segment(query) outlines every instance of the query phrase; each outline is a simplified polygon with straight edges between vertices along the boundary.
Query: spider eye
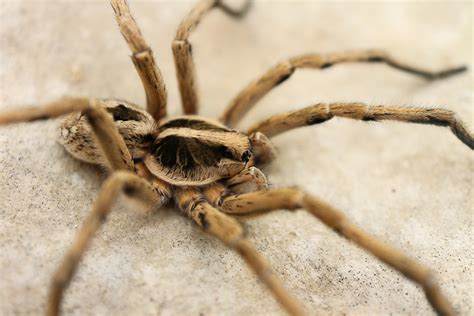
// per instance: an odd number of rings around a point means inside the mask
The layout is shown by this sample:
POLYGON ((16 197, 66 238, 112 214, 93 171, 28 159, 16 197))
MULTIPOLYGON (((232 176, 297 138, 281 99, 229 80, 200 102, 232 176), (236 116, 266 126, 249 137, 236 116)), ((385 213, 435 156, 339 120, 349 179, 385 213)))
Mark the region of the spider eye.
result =
POLYGON ((242 161, 246 163, 248 162, 252 154, 251 153, 249 150, 245 150, 242 155, 241 158, 242 161))

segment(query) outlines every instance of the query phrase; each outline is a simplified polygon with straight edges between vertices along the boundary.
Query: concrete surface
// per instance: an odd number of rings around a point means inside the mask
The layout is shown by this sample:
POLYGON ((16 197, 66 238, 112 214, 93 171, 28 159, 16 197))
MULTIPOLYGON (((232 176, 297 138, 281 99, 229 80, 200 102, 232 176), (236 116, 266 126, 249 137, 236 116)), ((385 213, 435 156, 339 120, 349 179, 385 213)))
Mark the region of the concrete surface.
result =
MULTIPOLYGON (((398 248, 432 268, 445 292, 461 315, 473 315, 473 179, 474 155, 445 128, 394 123, 367 123, 338 119, 319 126, 297 130, 274 138, 280 156, 266 171, 273 186, 298 185, 342 208, 349 218, 382 240, 398 248)), ((294 54, 384 47, 396 57, 433 70, 465 63, 472 65, 472 3, 408 2, 389 3, 337 2, 300 2, 258 2, 245 20, 236 23, 219 12, 212 12, 192 36, 204 114, 215 116, 240 88, 274 63, 294 54)), ((236 254, 202 233, 194 224, 171 209, 151 215, 139 215, 121 205, 96 237, 63 301, 66 315, 283 315, 283 311, 236 254)), ((55 142, 57 121, 0 127, 0 315, 37 315, 43 310, 50 277, 82 222, 104 178, 99 170, 74 160, 55 142)), ((0 7, 0 109, 43 102, 67 95, 125 98, 144 105, 144 94, 114 20, 109 3, 95 1, 65 2, 55 1, 33 2, 2 1, 0 7)), ((433 313, 420 289, 361 250, 342 239, 303 211, 294 214, 281 211, 260 218, 244 220, 251 239, 269 259, 288 287, 303 303, 309 314, 395 314, 428 315, 433 313)), ((244 121, 242 127, 269 115, 323 101, 363 101, 375 104, 395 104, 445 107, 457 112, 473 130, 473 72, 438 82, 428 82, 379 65, 342 65, 323 71, 298 71, 293 78, 266 97, 244 121)), ((155 53, 167 83, 171 114, 180 112, 170 44, 181 17, 193 7, 191 2, 131 2, 132 10, 155 53)))

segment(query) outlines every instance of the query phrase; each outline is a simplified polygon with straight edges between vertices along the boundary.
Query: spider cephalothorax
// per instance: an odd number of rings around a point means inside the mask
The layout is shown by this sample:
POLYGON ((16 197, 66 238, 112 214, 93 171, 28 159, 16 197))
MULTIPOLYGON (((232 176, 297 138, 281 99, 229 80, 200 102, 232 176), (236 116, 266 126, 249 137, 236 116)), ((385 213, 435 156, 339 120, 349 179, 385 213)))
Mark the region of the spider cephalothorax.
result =
POLYGON ((455 313, 450 303, 443 295, 430 270, 374 238, 352 223, 338 210, 310 194, 295 188, 267 188, 266 177, 254 166, 267 163, 274 158, 274 150, 268 138, 298 127, 320 124, 335 117, 341 117, 367 121, 395 120, 405 122, 449 127, 458 138, 470 148, 474 149, 474 137, 452 111, 436 108, 431 109, 381 105, 371 106, 361 103, 319 103, 302 109, 273 116, 254 125, 247 132, 240 132, 232 129, 248 110, 273 88, 290 78, 297 68, 323 69, 339 63, 354 62, 384 63, 391 67, 430 79, 437 79, 463 72, 466 68, 460 67, 437 72, 426 71, 397 61, 381 51, 373 50, 328 54, 313 54, 297 56, 278 64, 242 90, 227 107, 219 121, 197 116, 198 102, 191 45, 187 38, 206 12, 217 7, 234 17, 240 17, 248 10, 248 4, 240 10, 232 9, 218 0, 202 0, 181 23, 172 46, 174 55, 184 116, 168 118, 166 113, 167 101, 164 83, 150 48, 146 43, 124 0, 111 0, 119 27, 132 52, 132 59, 143 84, 147 99, 147 110, 123 100, 112 99, 72 98, 56 101, 42 106, 0 113, 0 124, 45 119, 68 114, 60 126, 60 141, 67 151, 80 160, 106 167, 111 173, 105 182, 91 212, 73 245, 54 275, 49 294, 47 313, 53 316, 59 312, 63 293, 75 272, 79 261, 94 234, 105 221, 117 196, 122 193, 155 209, 174 202, 178 209, 188 216, 208 233, 218 238, 240 254, 286 310, 293 315, 304 314, 300 304, 288 293, 265 259, 247 238, 241 225, 232 215, 257 215, 279 209, 305 209, 341 235, 354 242, 422 287, 435 312, 446 315, 455 313))
POLYGON ((172 119, 161 123, 153 134, 154 138, 150 149, 150 153, 145 156, 144 161, 149 170, 158 177, 172 184, 179 185, 201 185, 208 184, 223 178, 229 178, 237 174, 245 168, 251 156, 251 145, 248 136, 228 128, 217 122, 199 117, 187 116, 172 119))

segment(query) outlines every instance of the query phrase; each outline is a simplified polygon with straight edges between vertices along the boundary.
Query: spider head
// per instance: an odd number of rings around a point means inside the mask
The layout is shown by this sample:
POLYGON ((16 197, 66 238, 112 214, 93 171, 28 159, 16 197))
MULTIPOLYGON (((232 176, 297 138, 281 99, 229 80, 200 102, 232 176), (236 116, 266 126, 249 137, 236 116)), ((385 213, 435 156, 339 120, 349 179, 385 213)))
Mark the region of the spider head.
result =
POLYGON ((172 184, 179 185, 204 185, 225 178, 234 176, 246 167, 252 156, 250 141, 246 135, 230 129, 217 122, 204 118, 192 116, 186 116, 169 120, 159 125, 156 131, 153 142, 148 153, 145 158, 145 163, 150 171, 158 177, 172 184))

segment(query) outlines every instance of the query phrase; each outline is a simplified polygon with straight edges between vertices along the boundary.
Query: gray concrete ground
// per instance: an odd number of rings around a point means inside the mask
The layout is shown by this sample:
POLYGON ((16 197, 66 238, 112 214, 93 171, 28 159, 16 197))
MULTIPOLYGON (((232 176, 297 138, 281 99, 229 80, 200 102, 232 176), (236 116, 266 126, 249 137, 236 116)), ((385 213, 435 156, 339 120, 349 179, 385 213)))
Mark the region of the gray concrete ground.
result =
MULTIPOLYGON (((400 249, 433 269, 446 295, 461 315, 473 315, 473 154, 445 128, 394 123, 367 123, 336 119, 322 125, 296 130, 275 138, 279 158, 265 170, 273 186, 296 185, 322 197, 345 212, 349 218, 380 239, 400 249)), ((472 66, 472 2, 398 2, 257 2, 246 19, 238 23, 217 12, 211 12, 192 36, 204 115, 216 116, 241 87, 275 63, 295 54, 373 48, 384 48, 398 58, 434 70, 464 63, 472 66)), ((74 315, 279 315, 283 313, 268 291, 259 283, 238 256, 204 234, 188 220, 170 208, 152 215, 139 215, 121 204, 95 239, 65 297, 64 312, 74 315)), ((80 226, 104 178, 99 170, 71 158, 56 142, 56 121, 0 127, 0 315, 37 315, 43 310, 50 277, 80 226)), ((110 6, 106 1, 67 1, 20 2, 2 1, 0 7, 0 110, 26 104, 36 104, 68 95, 124 98, 144 105, 142 89, 114 20, 110 6)), ((401 314, 424 315, 433 314, 421 290, 406 279, 345 240, 302 211, 292 213, 281 211, 258 218, 245 220, 249 235, 290 289, 303 303, 309 314, 401 314)), ((472 130, 474 126, 472 72, 438 82, 428 82, 380 65, 350 64, 321 71, 302 70, 260 102, 243 121, 242 127, 275 113, 325 101, 363 101, 375 104, 441 106, 456 111, 472 130)), ((177 115, 180 110, 170 44, 181 17, 192 8, 192 2, 131 2, 132 10, 153 49, 167 83, 170 112, 177 115)))

